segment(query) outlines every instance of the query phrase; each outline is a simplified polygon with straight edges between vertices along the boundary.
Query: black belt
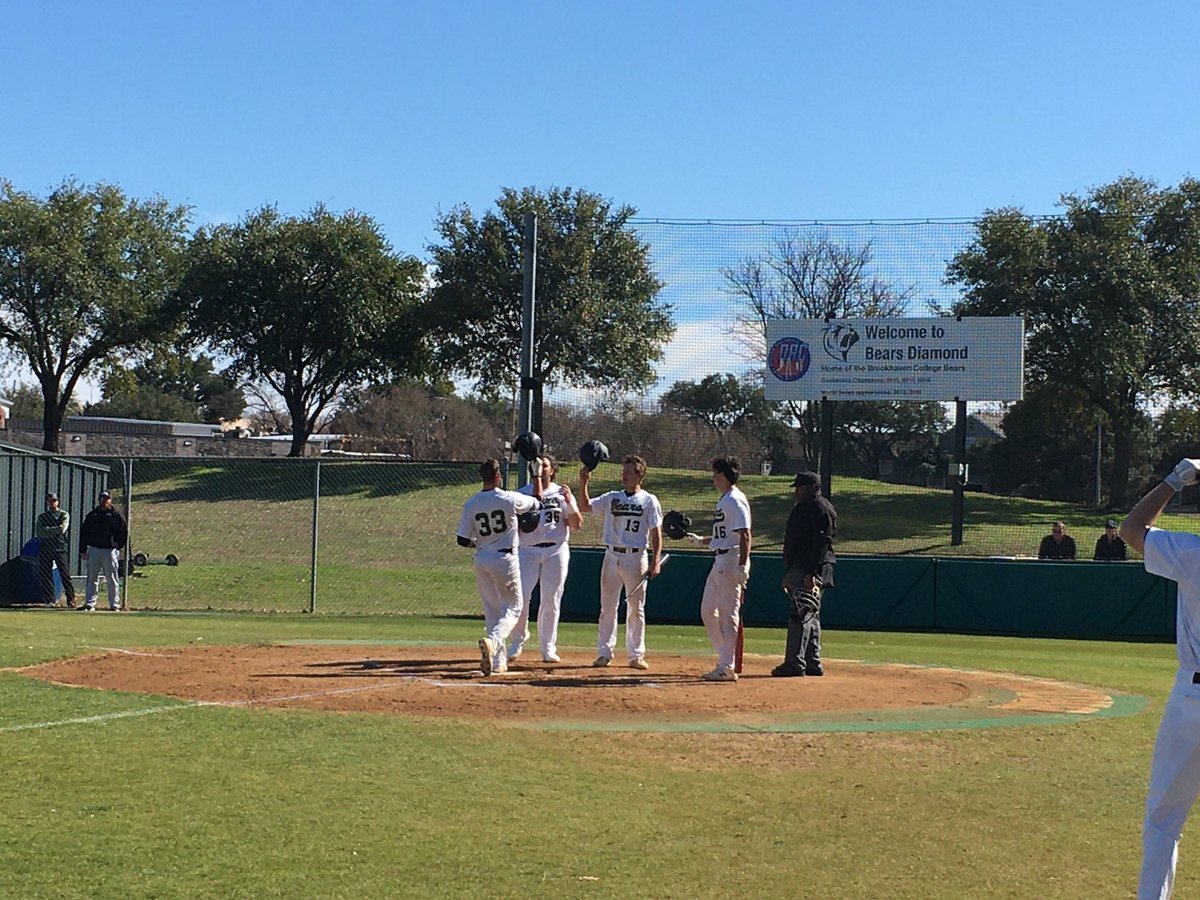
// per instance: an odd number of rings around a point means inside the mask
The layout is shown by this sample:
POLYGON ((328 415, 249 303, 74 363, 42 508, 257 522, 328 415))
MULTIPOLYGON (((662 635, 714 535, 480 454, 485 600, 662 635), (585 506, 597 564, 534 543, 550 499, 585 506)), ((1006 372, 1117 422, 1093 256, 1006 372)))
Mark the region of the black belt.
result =
POLYGON ((730 552, 732 548, 720 548, 714 549, 712 551, 714 555, 722 555, 726 554, 730 552))
POLYGON ((1200 684, 1200 672, 1195 672, 1192 677, 1192 684, 1200 684))
POLYGON ((612 546, 608 548, 617 553, 625 554, 626 553, 641 553, 645 551, 645 548, 627 548, 612 546))
POLYGON ((500 548, 496 551, 502 554, 510 554, 514 551, 510 548, 500 548))
POLYGON ((549 548, 558 546, 560 542, 542 542, 531 545, 536 548, 549 548))

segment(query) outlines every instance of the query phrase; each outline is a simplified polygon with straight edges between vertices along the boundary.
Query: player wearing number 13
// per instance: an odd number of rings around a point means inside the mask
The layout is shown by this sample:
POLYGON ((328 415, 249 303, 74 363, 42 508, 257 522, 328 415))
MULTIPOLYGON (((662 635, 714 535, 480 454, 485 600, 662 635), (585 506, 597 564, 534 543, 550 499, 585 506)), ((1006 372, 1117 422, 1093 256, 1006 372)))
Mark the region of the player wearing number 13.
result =
POLYGON ((590 472, 585 465, 580 471, 580 494, 579 507, 581 512, 603 515, 603 540, 608 548, 603 559, 600 578, 600 607, 597 644, 598 656, 592 665, 600 667, 609 665, 615 653, 618 609, 622 587, 625 591, 627 608, 626 643, 630 667, 647 670, 645 658, 645 602, 647 581, 660 573, 662 545, 662 511, 658 499, 641 488, 646 471, 645 461, 639 456, 625 456, 621 471, 622 490, 609 491, 592 500, 588 491, 590 472))
POLYGON ((479 467, 482 489, 470 498, 464 506, 457 532, 459 546, 475 547, 474 568, 484 612, 486 635, 479 643, 482 669, 485 675, 504 673, 507 669, 506 642, 520 615, 522 593, 517 545, 518 526, 517 518, 520 514, 538 510, 541 502, 541 479, 535 479, 533 496, 502 490, 500 463, 495 459, 487 459, 479 467))

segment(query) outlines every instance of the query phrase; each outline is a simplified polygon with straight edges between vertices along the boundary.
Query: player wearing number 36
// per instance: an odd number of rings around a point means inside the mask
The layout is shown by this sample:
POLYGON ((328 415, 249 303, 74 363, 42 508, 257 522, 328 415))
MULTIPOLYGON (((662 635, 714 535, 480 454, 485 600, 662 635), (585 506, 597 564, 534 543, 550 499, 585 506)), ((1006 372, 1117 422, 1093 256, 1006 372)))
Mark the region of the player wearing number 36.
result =
POLYGON ((506 641, 517 622, 521 611, 522 593, 517 545, 518 527, 517 518, 520 514, 539 510, 541 500, 541 478, 535 478, 533 496, 502 490, 500 463, 495 459, 487 459, 480 466, 482 489, 468 500, 464 507, 457 532, 459 546, 475 547, 474 568, 484 612, 486 635, 479 641, 483 675, 500 674, 507 671, 506 641))
POLYGON ((603 540, 607 548, 602 564, 600 579, 600 607, 597 644, 598 656, 592 665, 603 668, 611 663, 615 651, 619 600, 623 586, 627 603, 626 642, 630 667, 638 669, 650 668, 645 659, 645 599, 648 580, 660 572, 662 546, 662 512, 658 498, 642 489, 646 468, 645 460, 637 456, 625 456, 622 464, 621 475, 622 490, 609 491, 591 500, 588 490, 590 472, 585 465, 580 471, 580 494, 579 507, 582 513, 603 515, 603 540))
POLYGON ((1185 821, 1200 792, 1200 535, 1156 529, 1153 525, 1165 507, 1184 486, 1196 484, 1200 469, 1200 459, 1183 459, 1164 480, 1137 503, 1120 526, 1120 538, 1144 556, 1145 571, 1178 582, 1176 622, 1178 673, 1163 711, 1152 758, 1142 834, 1143 852, 1137 897, 1141 900, 1169 898, 1173 886, 1179 839, 1185 821))
MULTIPOLYGON (((544 662, 559 662, 556 646, 562 599, 566 582, 570 557, 569 543, 570 529, 581 527, 582 517, 569 487, 554 482, 559 467, 554 457, 544 454, 541 458, 541 489, 542 507, 535 527, 528 531, 523 524, 519 536, 519 555, 523 596, 520 616, 509 639, 508 659, 516 659, 522 652, 525 642, 529 639, 528 620, 532 594, 535 586, 540 586, 540 602, 537 623, 538 638, 544 662)), ((521 493, 532 494, 535 486, 532 481, 519 489, 521 493)))

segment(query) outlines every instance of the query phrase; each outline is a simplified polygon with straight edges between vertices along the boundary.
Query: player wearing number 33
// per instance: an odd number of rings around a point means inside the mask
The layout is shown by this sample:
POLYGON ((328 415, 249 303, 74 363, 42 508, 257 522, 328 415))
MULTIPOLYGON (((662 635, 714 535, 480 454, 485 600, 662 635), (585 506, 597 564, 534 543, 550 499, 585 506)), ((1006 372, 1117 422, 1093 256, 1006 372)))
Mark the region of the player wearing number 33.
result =
POLYGON ((1142 834, 1143 851, 1137 896, 1142 900, 1169 898, 1173 887, 1179 839, 1185 821, 1200 792, 1200 536, 1152 527, 1165 507, 1185 486, 1196 484, 1200 473, 1200 459, 1183 459, 1163 481, 1137 502, 1118 530, 1126 544, 1144 555, 1145 571, 1178 582, 1176 623, 1178 672, 1163 711, 1152 757, 1142 834))
POLYGON ((483 488, 468 500, 463 509, 457 532, 459 546, 475 547, 474 568, 484 612, 486 635, 479 641, 483 675, 507 672, 506 642, 520 615, 522 598, 519 561, 517 551, 518 515, 540 509, 542 480, 536 479, 533 496, 502 490, 500 463, 494 458, 483 461, 479 470, 483 488))
POLYGON ((750 574, 751 513, 747 497, 736 485, 740 477, 738 460, 734 457, 715 457, 711 462, 714 486, 719 494, 710 538, 688 532, 686 537, 693 546, 707 546, 715 556, 705 584, 701 604, 701 617, 717 655, 717 666, 702 677, 707 681, 736 682, 735 661, 739 624, 741 596, 750 574))
MULTIPOLYGON (((519 556, 523 596, 520 615, 509 639, 508 658, 512 660, 520 656, 525 642, 529 639, 528 620, 532 594, 535 586, 540 586, 540 602, 537 623, 538 638, 544 662, 559 662, 556 645, 562 598, 567 577, 570 556, 569 543, 570 529, 581 527, 582 517, 570 489, 553 481, 559 467, 553 456, 543 455, 541 459, 541 507, 536 526, 530 532, 522 522, 519 535, 519 556)), ((524 494, 533 494, 534 484, 532 480, 519 490, 524 494)))
POLYGON ((646 471, 645 461, 639 456, 625 456, 621 471, 622 490, 609 491, 591 500, 588 490, 590 472, 586 465, 580 469, 580 512, 603 515, 603 540, 607 548, 602 564, 600 579, 600 607, 597 644, 598 656, 592 665, 603 668, 611 663, 615 651, 619 600, 624 587, 627 607, 626 628, 626 644, 630 666, 637 669, 649 669, 645 656, 645 599, 648 580, 660 572, 662 546, 662 509, 656 497, 641 488, 646 471))

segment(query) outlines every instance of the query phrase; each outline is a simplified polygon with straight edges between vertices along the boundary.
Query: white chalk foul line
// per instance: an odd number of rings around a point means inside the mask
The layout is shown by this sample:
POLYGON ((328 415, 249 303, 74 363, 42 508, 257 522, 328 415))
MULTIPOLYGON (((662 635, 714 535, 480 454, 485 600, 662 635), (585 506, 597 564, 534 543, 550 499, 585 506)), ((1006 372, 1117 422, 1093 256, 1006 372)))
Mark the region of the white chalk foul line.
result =
POLYGON ((136 710, 129 710, 84 717, 80 717, 36 723, 31 723, 8 726, 0 726, 0 733, 7 733, 48 728, 78 724, 91 724, 126 718, 145 716, 162 712, 193 708, 201 704, 191 702, 180 702, 182 703, 136 710))

